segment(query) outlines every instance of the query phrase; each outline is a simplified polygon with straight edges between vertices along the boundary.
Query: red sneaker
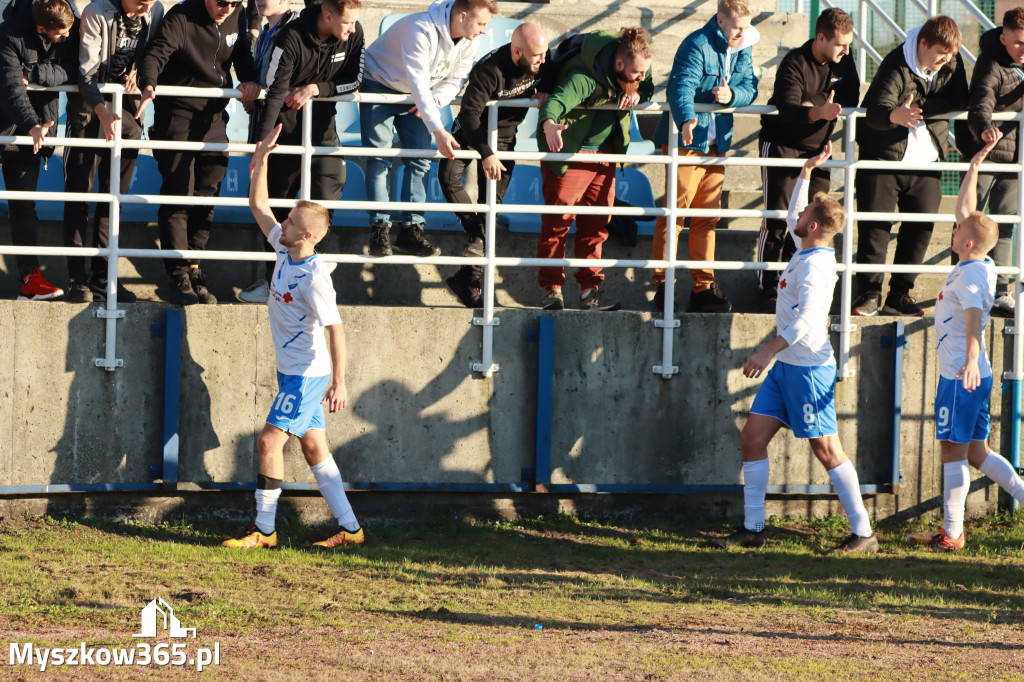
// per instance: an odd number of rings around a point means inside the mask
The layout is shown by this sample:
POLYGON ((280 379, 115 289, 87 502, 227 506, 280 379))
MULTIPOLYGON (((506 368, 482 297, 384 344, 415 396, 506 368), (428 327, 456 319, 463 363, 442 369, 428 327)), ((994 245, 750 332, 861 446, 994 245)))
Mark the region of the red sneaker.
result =
POLYGON ((962 532, 959 537, 954 539, 949 537, 943 528, 933 537, 929 544, 930 551, 935 551, 946 552, 959 550, 963 549, 965 545, 966 533, 962 532))
POLYGON ((19 295, 17 300, 47 300, 59 297, 64 294, 64 290, 51 284, 46 280, 42 276, 38 268, 32 271, 23 279, 19 295))

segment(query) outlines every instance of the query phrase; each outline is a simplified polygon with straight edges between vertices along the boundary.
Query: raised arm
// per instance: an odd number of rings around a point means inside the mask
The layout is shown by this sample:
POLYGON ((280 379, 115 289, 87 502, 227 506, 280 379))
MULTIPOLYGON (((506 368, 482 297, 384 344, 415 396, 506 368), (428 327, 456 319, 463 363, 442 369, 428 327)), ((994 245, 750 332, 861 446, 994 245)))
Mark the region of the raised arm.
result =
POLYGON ((977 192, 978 168, 998 141, 1003 135, 996 129, 996 137, 979 150, 971 160, 969 169, 965 175, 961 185, 956 208, 956 219, 957 223, 966 219, 977 207, 977 192))
POLYGON ((791 195, 786 219, 788 232, 795 243, 797 250, 802 250, 802 240, 794 233, 801 212, 805 209, 809 202, 809 183, 812 171, 823 164, 831 157, 832 149, 831 141, 827 141, 818 155, 808 159, 802 167, 791 195))
POLYGON ((258 224, 266 237, 277 223, 269 204, 269 197, 267 183, 267 159, 269 155, 277 145, 277 140, 282 128, 281 124, 277 124, 265 139, 257 143, 250 166, 249 206, 258 224))

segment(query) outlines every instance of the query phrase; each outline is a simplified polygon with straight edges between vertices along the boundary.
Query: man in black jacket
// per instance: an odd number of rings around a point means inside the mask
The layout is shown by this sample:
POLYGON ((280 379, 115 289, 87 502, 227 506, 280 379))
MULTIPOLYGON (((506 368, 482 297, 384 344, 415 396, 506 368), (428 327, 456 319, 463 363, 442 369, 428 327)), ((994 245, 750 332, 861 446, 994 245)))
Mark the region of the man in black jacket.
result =
MULTIPOLYGON (((287 145, 302 145, 301 108, 315 97, 331 97, 354 92, 362 82, 364 35, 359 20, 361 0, 324 0, 302 10, 298 17, 283 27, 270 48, 265 67, 267 93, 265 101, 255 109, 250 138, 251 144, 264 139, 279 122, 283 126, 278 142, 287 145)), ((314 156, 311 165, 311 199, 333 201, 340 198, 345 182, 345 164, 340 156, 314 156)), ((292 155, 277 155, 268 160, 268 178, 273 198, 295 198, 300 188, 300 157, 292 155)), ((319 146, 340 147, 335 120, 336 102, 312 103, 312 144, 319 146)), ((246 302, 265 303, 269 292, 267 284, 273 273, 274 262, 268 262, 264 280, 255 283, 239 295, 246 302)), ((287 209, 274 209, 282 222, 287 216, 287 209)))
MULTIPOLYGON (((542 101, 545 96, 538 89, 548 70, 548 41, 543 29, 535 23, 522 23, 512 34, 510 43, 497 48, 478 62, 470 72, 458 116, 452 126, 452 133, 461 148, 471 148, 481 156, 477 163, 477 203, 486 203, 486 179, 497 181, 496 196, 500 204, 507 189, 515 162, 498 160, 487 139, 488 101, 530 97, 542 101)), ((463 174, 470 162, 466 159, 445 159, 439 163, 438 180, 446 200, 452 203, 473 203, 463 183, 463 174)), ((484 269, 480 266, 463 266, 456 274, 446 279, 446 284, 465 306, 472 308, 481 306, 481 280, 484 269)), ((517 130, 528 109, 517 107, 503 107, 498 110, 497 135, 497 151, 514 151, 517 130)), ((484 226, 480 213, 458 212, 457 216, 469 239, 464 249, 464 256, 484 257, 484 226)))
MULTIPOLYGON (((0 135, 30 135, 33 139, 33 148, 6 146, 2 153, 2 171, 7 191, 34 192, 37 188, 41 156, 45 162, 53 152, 52 147, 44 147, 46 137, 56 126, 59 96, 56 92, 27 92, 27 85, 55 86, 74 82, 77 78, 77 21, 70 5, 64 0, 15 0, 4 10, 0 33, 0 87, 4 88, 0 102, 0 135)), ((19 300, 46 300, 60 297, 65 292, 41 277, 37 256, 17 255, 16 260, 21 280, 19 300)), ((37 246, 38 222, 34 200, 11 200, 8 205, 14 246, 37 246)))
MULTIPOLYGON (((985 144, 997 138, 997 131, 1003 133, 988 157, 988 161, 999 163, 1018 163, 1018 121, 992 121, 992 113, 1020 112, 1024 103, 1024 7, 1017 7, 1004 13, 1002 27, 989 30, 979 40, 980 53, 972 75, 967 121, 956 120, 955 129, 958 148, 965 159, 972 158, 985 144)), ((978 181, 979 210, 987 207, 986 213, 990 215, 1013 215, 1017 214, 1018 178, 1016 173, 980 173, 978 181)), ((1011 266, 1014 223, 999 223, 999 239, 990 254, 997 266, 1011 266)), ((1000 273, 997 278, 995 301, 990 314, 1000 317, 1014 317, 1015 299, 1009 293, 1009 277, 1000 273)))
MULTIPOLYGON (((816 37, 784 56, 777 71, 774 91, 767 104, 777 106, 779 114, 761 116, 760 153, 762 158, 806 159, 818 155, 831 134, 842 108, 857 106, 860 82, 850 50, 853 39, 853 22, 849 15, 840 9, 832 8, 821 12, 815 26, 816 37)), ((760 262, 788 262, 795 251, 794 241, 787 234, 786 219, 765 219, 762 223, 757 256, 760 262)), ((764 167, 763 172, 764 199, 766 210, 786 210, 801 168, 790 167, 764 167)), ((762 311, 774 314, 779 271, 759 271, 762 311)), ((816 167, 811 176, 810 197, 830 189, 830 172, 816 167)))
MULTIPOLYGON (((861 160, 901 161, 911 169, 920 164, 945 160, 948 149, 949 120, 930 117, 963 109, 968 96, 966 75, 962 58, 957 54, 963 41, 958 25, 950 17, 939 15, 929 19, 923 26, 908 32, 906 41, 886 56, 873 79, 862 104, 867 110, 865 119, 858 124, 857 135, 861 160)), ((865 212, 933 213, 938 211, 942 195, 940 171, 909 171, 863 170, 856 174, 857 211, 865 212)), ((881 309, 884 314, 920 317, 925 313, 910 295, 917 275, 895 273, 890 275, 889 290, 883 305, 881 295, 884 275, 880 273, 858 273, 858 296, 853 303, 854 315, 873 316, 881 309)), ((893 221, 860 220, 858 224, 858 245, 857 260, 858 264, 884 264, 893 221)), ((934 223, 901 221, 894 260, 896 264, 922 264, 931 238, 934 223)))
MULTIPOLYGON (((184 0, 168 11, 139 66, 138 86, 143 90, 137 117, 140 121, 147 103, 154 98, 158 85, 227 88, 234 87, 229 70, 232 64, 240 80, 244 100, 256 99, 259 89, 251 48, 251 38, 240 0, 184 0)), ((226 142, 226 98, 161 97, 155 105, 154 124, 150 130, 150 139, 198 142, 226 142)), ((161 195, 216 197, 227 169, 228 153, 167 150, 154 150, 154 156, 163 179, 161 195)), ((158 216, 162 249, 203 250, 208 240, 213 216, 213 206, 160 205, 158 216)), ((165 267, 171 279, 170 301, 177 304, 216 303, 216 299, 208 289, 197 260, 165 259, 165 267)))

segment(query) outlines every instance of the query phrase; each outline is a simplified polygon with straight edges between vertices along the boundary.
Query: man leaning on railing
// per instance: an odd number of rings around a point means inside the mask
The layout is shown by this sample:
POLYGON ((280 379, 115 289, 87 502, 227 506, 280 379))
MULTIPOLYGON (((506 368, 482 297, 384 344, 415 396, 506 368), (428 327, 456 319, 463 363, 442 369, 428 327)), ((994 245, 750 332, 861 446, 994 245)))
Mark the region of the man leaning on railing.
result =
MULTIPOLYGON (((33 148, 8 146, 2 153, 2 169, 6 190, 14 192, 36 192, 40 170, 40 155, 44 162, 52 155, 53 148, 44 146, 46 136, 57 131, 59 93, 53 91, 29 93, 26 86, 30 84, 46 86, 64 85, 77 79, 78 22, 69 4, 64 0, 14 0, 4 11, 0 34, 0 87, 4 88, 0 102, 0 135, 31 135, 33 148)), ((22 286, 17 300, 44 300, 58 298, 65 292, 42 277, 37 256, 17 255, 16 259, 22 286)), ((8 201, 13 241, 16 246, 36 246, 38 242, 38 221, 34 200, 12 199, 8 201)))

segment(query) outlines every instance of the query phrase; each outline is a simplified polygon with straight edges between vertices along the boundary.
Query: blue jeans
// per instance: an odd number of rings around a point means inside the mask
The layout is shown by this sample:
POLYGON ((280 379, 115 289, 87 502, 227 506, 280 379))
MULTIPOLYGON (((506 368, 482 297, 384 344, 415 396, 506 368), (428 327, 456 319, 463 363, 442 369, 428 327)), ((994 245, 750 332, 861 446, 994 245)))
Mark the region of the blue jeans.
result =
MULTIPOLYGON (((410 104, 376 104, 360 103, 361 138, 363 147, 391 148, 396 131, 401 147, 409 149, 431 149, 432 136, 420 118, 409 112, 410 104)), ((429 159, 417 158, 402 158, 402 162, 405 167, 400 190, 400 201, 425 202, 427 195, 427 184, 431 163, 429 159)), ((368 157, 366 167, 366 193, 368 200, 378 202, 390 202, 388 172, 392 165, 392 159, 368 157)), ((376 82, 364 80, 359 91, 367 93, 402 94, 376 82)), ((376 209, 368 211, 371 224, 379 220, 391 220, 385 206, 376 209)), ((402 215, 402 223, 425 223, 423 214, 405 211, 402 215)))

